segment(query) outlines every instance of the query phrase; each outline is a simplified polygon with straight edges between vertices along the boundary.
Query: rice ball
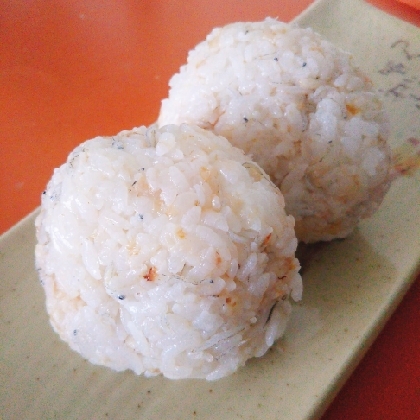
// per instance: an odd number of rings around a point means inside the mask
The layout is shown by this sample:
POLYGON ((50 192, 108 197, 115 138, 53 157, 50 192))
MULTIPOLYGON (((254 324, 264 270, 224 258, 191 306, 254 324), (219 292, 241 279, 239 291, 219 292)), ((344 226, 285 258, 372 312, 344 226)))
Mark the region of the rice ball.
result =
POLYGON ((214 30, 189 53, 187 63, 171 78, 169 96, 163 100, 157 124, 182 123, 196 124, 226 138, 234 145, 244 150, 265 170, 284 195, 287 213, 295 216, 297 238, 306 243, 346 237, 354 228, 360 219, 371 216, 379 206, 390 185, 390 149, 387 143, 388 123, 381 100, 373 90, 371 81, 353 64, 351 55, 335 47, 313 31, 267 18, 262 22, 235 23, 214 30))
POLYGON ((46 295, 47 309, 53 328, 71 348, 93 363, 107 366, 118 371, 129 369, 147 376, 162 374, 169 378, 203 378, 214 380, 234 372, 251 357, 262 356, 283 333, 291 310, 290 297, 296 301, 301 299, 302 285, 295 250, 297 245, 293 217, 285 215, 282 193, 268 180, 267 175, 240 150, 235 148, 225 139, 197 127, 168 125, 160 129, 142 127, 120 133, 113 137, 97 137, 82 144, 69 155, 67 162, 57 169, 42 196, 41 212, 36 220, 37 235, 36 264, 46 295))

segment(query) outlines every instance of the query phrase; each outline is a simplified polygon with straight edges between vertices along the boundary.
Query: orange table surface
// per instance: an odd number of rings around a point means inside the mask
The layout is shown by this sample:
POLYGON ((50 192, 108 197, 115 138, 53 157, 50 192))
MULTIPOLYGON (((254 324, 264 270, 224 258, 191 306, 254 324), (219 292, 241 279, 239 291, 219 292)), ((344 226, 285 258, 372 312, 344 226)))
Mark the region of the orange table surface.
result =
MULTIPOLYGON (((54 168, 64 162, 69 152, 81 142, 97 135, 112 135, 121 130, 152 123, 157 117, 161 100, 167 95, 169 78, 185 62, 187 51, 203 39, 213 27, 240 20, 260 20, 269 15, 288 22, 308 6, 313 0, 211 0, 132 1, 124 0, 58 0, 51 2, 44 0, 0 0, 0 118, 1 138, 0 167, 0 233, 5 231, 40 204, 40 196, 54 168)), ((374 344, 324 415, 323 419, 420 419, 420 278, 418 278, 374 344)), ((375 6, 420 26, 420 11, 392 0, 370 0, 375 6)))

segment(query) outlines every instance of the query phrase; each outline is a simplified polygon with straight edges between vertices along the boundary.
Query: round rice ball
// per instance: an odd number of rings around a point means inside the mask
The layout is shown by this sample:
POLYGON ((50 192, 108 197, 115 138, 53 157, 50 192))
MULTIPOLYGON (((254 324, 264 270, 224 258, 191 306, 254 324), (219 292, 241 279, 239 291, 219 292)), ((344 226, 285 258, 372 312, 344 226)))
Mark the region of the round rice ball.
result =
POLYGON ((388 123, 381 100, 373 90, 370 80, 353 64, 351 55, 340 50, 309 29, 303 29, 268 18, 262 22, 235 23, 214 30, 189 53, 187 63, 171 78, 169 96, 163 100, 158 125, 186 123, 196 124, 226 138, 234 145, 243 149, 265 170, 284 195, 287 213, 295 217, 297 238, 306 243, 345 237, 352 231, 360 219, 368 217, 376 211, 390 185, 390 150, 387 144, 388 123))
POLYGON ((302 286, 295 250, 297 245, 293 217, 285 215, 282 193, 268 180, 267 175, 240 150, 235 148, 225 139, 197 127, 168 125, 160 129, 142 127, 120 133, 113 137, 97 137, 82 144, 70 154, 65 164, 55 171, 42 198, 41 212, 36 221, 37 232, 36 263, 46 295, 47 308, 53 328, 72 348, 93 363, 108 366, 118 371, 129 369, 147 376, 162 374, 169 378, 204 378, 212 380, 232 373, 250 357, 262 355, 283 334, 291 309, 290 297, 297 301, 301 298, 302 286))

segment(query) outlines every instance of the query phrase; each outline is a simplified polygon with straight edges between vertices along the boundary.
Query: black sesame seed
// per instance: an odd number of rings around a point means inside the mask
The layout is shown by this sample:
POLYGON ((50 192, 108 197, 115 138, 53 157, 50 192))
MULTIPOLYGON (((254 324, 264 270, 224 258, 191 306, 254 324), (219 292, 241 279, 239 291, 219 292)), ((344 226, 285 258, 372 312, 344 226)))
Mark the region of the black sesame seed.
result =
POLYGON ((302 67, 306 67, 307 63, 305 62, 303 62, 302 67))
POLYGON ((120 300, 124 300, 125 298, 125 296, 123 295, 119 295, 118 298, 120 300))

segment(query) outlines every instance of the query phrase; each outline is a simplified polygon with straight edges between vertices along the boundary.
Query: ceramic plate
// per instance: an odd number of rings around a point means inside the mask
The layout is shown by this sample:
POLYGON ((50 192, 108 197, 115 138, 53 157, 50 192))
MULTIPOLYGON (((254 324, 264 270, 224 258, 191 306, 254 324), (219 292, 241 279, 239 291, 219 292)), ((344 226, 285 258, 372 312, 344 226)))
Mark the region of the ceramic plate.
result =
POLYGON ((371 219, 362 223, 349 239, 300 250, 303 260, 304 302, 296 307, 286 337, 263 357, 249 361, 238 373, 216 382, 193 380, 172 381, 159 377, 147 379, 129 372, 116 373, 106 368, 91 365, 76 354, 52 332, 44 307, 44 294, 34 269, 34 212, 0 238, 0 320, 0 412, 4 419, 99 419, 109 418, 186 419, 190 418, 247 419, 307 419, 320 416, 363 355, 412 282, 417 271, 420 254, 420 171, 416 170, 420 165, 420 30, 386 14, 361 1, 327 0, 317 2, 296 19, 301 26, 310 26, 343 48, 352 51, 357 62, 383 91, 392 121, 392 140, 397 178, 378 213, 371 219))

